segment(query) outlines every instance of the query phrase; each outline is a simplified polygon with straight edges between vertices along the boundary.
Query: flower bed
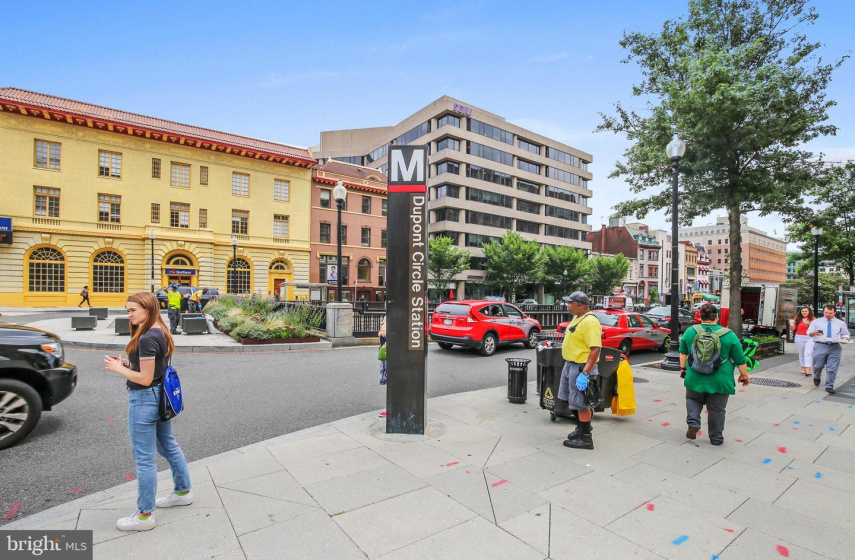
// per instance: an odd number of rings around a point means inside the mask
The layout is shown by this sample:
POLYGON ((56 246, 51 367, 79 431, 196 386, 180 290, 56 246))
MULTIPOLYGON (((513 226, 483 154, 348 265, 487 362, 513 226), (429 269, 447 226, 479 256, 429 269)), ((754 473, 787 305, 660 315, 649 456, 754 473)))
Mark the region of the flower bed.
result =
POLYGON ((321 340, 313 330, 318 328, 323 318, 319 309, 308 305, 297 305, 287 309, 279 309, 278 303, 272 300, 239 298, 232 296, 220 296, 217 300, 205 307, 205 312, 212 317, 217 328, 243 344, 261 344, 315 342, 321 340))

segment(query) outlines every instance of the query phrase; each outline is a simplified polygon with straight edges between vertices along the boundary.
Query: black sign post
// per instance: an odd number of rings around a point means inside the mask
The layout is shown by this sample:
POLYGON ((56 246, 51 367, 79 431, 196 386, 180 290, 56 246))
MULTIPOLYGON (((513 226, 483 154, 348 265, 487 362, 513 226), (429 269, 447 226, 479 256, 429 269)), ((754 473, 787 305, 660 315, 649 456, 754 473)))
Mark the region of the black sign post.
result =
POLYGON ((427 338, 427 269, 428 239, 427 146, 389 146, 388 217, 388 240, 387 359, 388 365, 386 433, 425 434, 427 338))

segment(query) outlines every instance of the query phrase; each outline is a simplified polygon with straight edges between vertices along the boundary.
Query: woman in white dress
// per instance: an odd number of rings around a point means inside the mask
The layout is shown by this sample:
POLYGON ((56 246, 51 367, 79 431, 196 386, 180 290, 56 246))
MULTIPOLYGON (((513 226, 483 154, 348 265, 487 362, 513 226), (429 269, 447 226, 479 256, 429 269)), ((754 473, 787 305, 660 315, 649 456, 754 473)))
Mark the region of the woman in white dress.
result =
POLYGON ((795 335, 794 340, 798 349, 799 355, 799 360, 802 374, 807 377, 812 375, 812 360, 814 341, 808 334, 808 327, 814 319, 812 311, 809 307, 805 306, 800 309, 795 321, 794 330, 795 335))

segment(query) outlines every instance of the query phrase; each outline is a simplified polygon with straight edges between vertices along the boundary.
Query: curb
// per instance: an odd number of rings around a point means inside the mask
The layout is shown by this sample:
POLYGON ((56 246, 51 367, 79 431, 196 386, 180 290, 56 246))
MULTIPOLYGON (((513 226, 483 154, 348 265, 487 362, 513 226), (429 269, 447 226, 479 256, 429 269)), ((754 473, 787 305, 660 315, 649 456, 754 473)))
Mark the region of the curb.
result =
MULTIPOLYGON (((176 346, 176 350, 182 353, 228 353, 261 352, 284 352, 300 350, 322 349, 333 348, 333 343, 326 341, 319 342, 292 344, 277 344, 242 346, 176 346)), ((67 348, 97 350, 122 350, 126 349, 126 344, 113 344, 93 342, 79 342, 63 340, 63 346, 67 348)))

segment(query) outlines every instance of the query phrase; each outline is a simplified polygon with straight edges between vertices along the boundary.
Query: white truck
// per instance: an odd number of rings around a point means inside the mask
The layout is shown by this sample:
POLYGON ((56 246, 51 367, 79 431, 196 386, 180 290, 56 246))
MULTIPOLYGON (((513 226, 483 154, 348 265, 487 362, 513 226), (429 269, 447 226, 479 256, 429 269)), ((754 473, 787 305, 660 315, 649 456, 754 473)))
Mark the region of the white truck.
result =
MULTIPOLYGON (((741 287, 743 329, 757 335, 773 335, 778 336, 785 335, 790 339, 791 320, 795 319, 797 307, 797 288, 783 286, 776 284, 749 283, 741 287)), ((721 303, 722 309, 729 309, 730 289, 729 282, 724 282, 721 293, 721 303)))

